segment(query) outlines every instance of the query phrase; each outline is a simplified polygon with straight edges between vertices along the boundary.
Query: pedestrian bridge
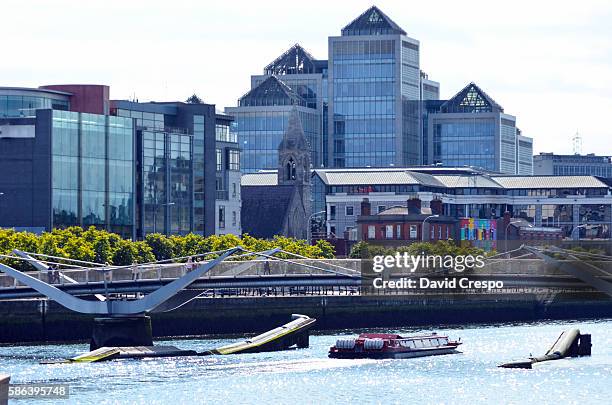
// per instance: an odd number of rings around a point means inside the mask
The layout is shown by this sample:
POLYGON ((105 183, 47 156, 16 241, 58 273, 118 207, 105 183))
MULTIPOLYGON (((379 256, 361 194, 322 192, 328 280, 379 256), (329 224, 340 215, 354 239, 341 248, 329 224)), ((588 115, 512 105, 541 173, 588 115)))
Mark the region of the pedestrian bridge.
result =
MULTIPOLYGON (((353 295, 362 293, 361 259, 310 259, 277 249, 260 252, 251 252, 238 248, 233 251, 228 250, 128 266, 113 266, 18 251, 0 258, 28 262, 33 271, 19 272, 0 263, 0 299, 25 299, 51 297, 32 284, 36 280, 71 296, 82 296, 102 302, 109 300, 136 300, 152 294, 161 289, 172 290, 176 298, 156 305, 157 310, 170 310, 198 297, 314 295, 353 295), (183 280, 183 285, 176 289, 178 280, 183 280)), ((520 294, 531 292, 547 295, 573 292, 580 293, 591 287, 612 296, 612 267, 608 266, 612 261, 609 257, 554 248, 550 250, 530 247, 522 247, 511 252, 503 253, 488 259, 486 268, 479 272, 466 274, 473 280, 503 280, 505 294, 520 294), (600 267, 591 263, 605 264, 600 267)), ((445 276, 435 270, 426 275, 445 276)), ((422 290, 409 294, 426 294, 422 290)))

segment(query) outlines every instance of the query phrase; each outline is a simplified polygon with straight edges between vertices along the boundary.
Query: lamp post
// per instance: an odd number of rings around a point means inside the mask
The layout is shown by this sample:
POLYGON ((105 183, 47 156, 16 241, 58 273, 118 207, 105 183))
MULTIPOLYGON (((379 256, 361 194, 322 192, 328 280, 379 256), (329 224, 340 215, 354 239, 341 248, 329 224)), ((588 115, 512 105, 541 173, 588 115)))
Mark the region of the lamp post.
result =
POLYGON ((422 241, 425 241, 425 232, 424 228, 426 221, 430 219, 431 218, 438 218, 439 216, 438 214, 434 214, 434 215, 427 216, 422 222, 422 228, 421 226, 422 236, 422 241))
POLYGON ((510 225, 515 224, 521 223, 523 221, 511 221, 506 225, 505 230, 505 240, 504 238, 505 246, 505 250, 507 253, 508 249, 508 230, 510 225))
POLYGON ((325 210, 321 210, 323 211, 316 212, 310 215, 307 222, 307 240, 309 244, 311 243, 312 233, 312 227, 311 221, 313 217, 321 214, 325 214, 326 212, 325 210))

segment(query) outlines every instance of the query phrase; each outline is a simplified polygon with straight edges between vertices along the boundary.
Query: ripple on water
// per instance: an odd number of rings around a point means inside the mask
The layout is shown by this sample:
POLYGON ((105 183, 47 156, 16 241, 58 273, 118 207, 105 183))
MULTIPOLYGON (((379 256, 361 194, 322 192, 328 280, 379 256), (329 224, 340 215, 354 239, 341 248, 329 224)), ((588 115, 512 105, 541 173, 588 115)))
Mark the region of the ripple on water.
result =
MULTIPOLYGON (((39 365, 39 360, 70 356, 87 350, 86 345, 0 347, 0 360, 3 373, 8 371, 15 383, 36 382, 68 383, 71 387, 71 402, 100 404, 109 403, 194 403, 211 402, 234 403, 272 402, 283 403, 409 403, 418 401, 424 403, 530 403, 539 404, 557 402, 607 403, 612 394, 612 320, 593 322, 545 322, 534 324, 483 326, 471 326, 437 331, 462 338, 464 354, 404 360, 340 360, 327 358, 327 350, 340 335, 345 336, 354 332, 343 332, 311 337, 311 348, 281 352, 238 355, 115 361, 95 364, 69 364, 39 365), (501 362, 545 352, 561 331, 569 327, 579 327, 583 332, 593 334, 593 356, 545 363, 530 370, 500 369, 495 366, 501 362)), ((199 350, 229 343, 229 339, 209 340, 173 340, 158 343, 199 350)), ((401 329, 388 331, 408 334, 421 331, 401 329)))

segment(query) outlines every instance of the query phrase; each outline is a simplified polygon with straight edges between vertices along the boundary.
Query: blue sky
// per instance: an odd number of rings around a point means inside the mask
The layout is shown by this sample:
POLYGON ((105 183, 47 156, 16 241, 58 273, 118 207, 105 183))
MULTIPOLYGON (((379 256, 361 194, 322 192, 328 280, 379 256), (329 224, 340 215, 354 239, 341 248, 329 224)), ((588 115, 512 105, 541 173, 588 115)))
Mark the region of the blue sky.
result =
POLYGON ((442 98, 448 98, 472 81, 476 82, 511 114, 517 116, 517 124, 526 136, 533 136, 535 152, 572 153, 571 138, 578 129, 583 139, 583 153, 612 154, 612 2, 588 0, 578 2, 517 0, 511 2, 487 1, 348 1, 269 2, 263 1, 139 1, 9 0, 3 2, 0 30, 1 46, 0 85, 29 86, 58 83, 97 83, 111 85, 111 98, 130 98, 135 94, 139 100, 183 100, 194 92, 220 108, 235 105, 237 99, 249 89, 250 75, 261 73, 263 67, 297 41, 318 58, 327 59, 327 36, 340 35, 340 29, 372 4, 376 4, 411 36, 421 42, 421 66, 432 79, 441 82, 442 98))

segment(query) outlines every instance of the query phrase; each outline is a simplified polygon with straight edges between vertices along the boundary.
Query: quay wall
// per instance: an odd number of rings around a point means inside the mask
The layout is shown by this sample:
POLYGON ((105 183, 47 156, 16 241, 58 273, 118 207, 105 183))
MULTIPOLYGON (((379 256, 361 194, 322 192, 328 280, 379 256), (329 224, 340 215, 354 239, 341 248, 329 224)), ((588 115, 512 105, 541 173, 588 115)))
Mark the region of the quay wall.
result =
MULTIPOLYGON (((197 299, 174 311, 152 315, 153 334, 155 338, 194 335, 256 333, 268 330, 288 321, 291 313, 302 313, 318 319, 315 329, 321 330, 384 327, 407 327, 526 321, 553 319, 612 318, 612 299, 602 294, 589 292, 580 297, 574 293, 570 298, 559 294, 552 300, 544 300, 535 294, 470 296, 459 295, 399 296, 386 297, 368 296, 308 296, 205 298, 197 299)), ((51 301, 41 300, 0 301, 0 343, 51 342, 89 340, 93 323, 93 317, 74 313, 51 301)))

